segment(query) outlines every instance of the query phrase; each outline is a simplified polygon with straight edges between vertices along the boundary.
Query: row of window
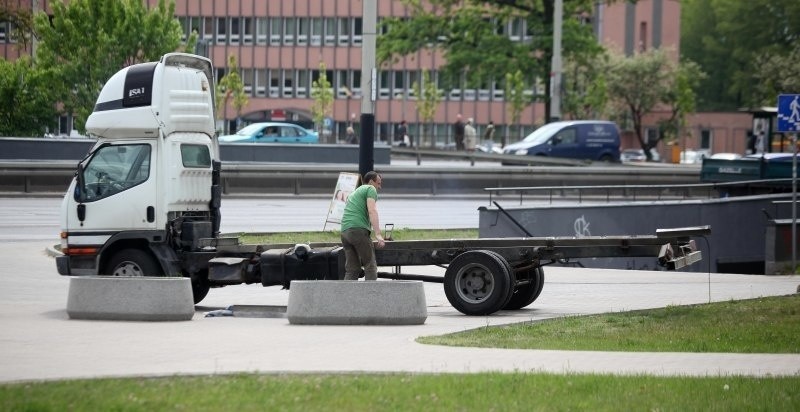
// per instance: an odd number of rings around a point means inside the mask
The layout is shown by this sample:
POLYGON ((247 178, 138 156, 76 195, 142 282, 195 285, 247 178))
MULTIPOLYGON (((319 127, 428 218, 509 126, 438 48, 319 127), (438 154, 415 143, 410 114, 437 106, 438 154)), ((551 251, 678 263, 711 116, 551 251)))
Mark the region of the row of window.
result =
POLYGON ((363 25, 361 17, 320 17, 316 18, 252 17, 215 17, 179 16, 178 19, 183 29, 183 42, 193 31, 197 32, 200 40, 206 44, 253 45, 251 44, 278 46, 284 45, 313 46, 356 46, 361 44, 363 25))
MULTIPOLYGON (((253 97, 290 98, 310 98, 312 84, 320 78, 320 70, 270 69, 257 69, 247 68, 241 69, 240 73, 246 94, 253 97)), ((395 99, 417 100, 416 91, 413 86, 421 80, 421 70, 410 71, 381 71, 378 77, 377 98, 382 100, 395 99)), ((439 80, 438 72, 432 71, 429 77, 439 88, 443 99, 455 101, 503 101, 505 96, 502 82, 491 82, 483 85, 479 88, 470 88, 462 84, 451 85, 439 80)), ((335 99, 362 98, 361 81, 361 70, 328 70, 325 74, 328 82, 333 86, 335 99)), ((528 87, 525 92, 530 98, 536 95, 544 95, 544 83, 538 80, 535 87, 528 87)), ((217 82, 225 75, 225 69, 217 68, 217 82)))
MULTIPOLYGON (((178 19, 183 29, 183 42, 193 32, 197 32, 200 40, 206 44, 231 45, 242 45, 301 46, 361 46, 363 31, 363 19, 359 17, 226 17, 198 16, 179 16, 178 19)), ((496 32, 501 35, 507 35, 513 41, 530 41, 532 35, 528 29, 526 21, 520 17, 496 25, 496 32)))
POLYGON ((16 43, 16 41, 11 34, 15 29, 16 27, 13 22, 0 21, 0 44, 7 43, 16 43))

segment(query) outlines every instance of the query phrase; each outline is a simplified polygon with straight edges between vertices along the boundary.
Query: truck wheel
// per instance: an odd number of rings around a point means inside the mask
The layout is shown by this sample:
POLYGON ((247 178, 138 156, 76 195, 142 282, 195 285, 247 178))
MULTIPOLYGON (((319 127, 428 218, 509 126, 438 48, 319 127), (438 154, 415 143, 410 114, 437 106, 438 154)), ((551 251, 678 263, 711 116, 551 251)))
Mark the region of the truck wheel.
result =
POLYGON ((209 291, 210 287, 210 283, 208 279, 208 271, 203 271, 195 274, 191 279, 191 283, 193 296, 193 300, 195 304, 200 303, 207 295, 209 291))
POLYGON ((512 295, 509 301, 504 307, 505 310, 517 310, 526 307, 535 301, 541 293, 544 283, 544 275, 543 270, 540 266, 535 268, 531 269, 530 283, 517 288, 512 295))
POLYGON ((506 259, 501 256, 500 254, 490 250, 486 250, 485 252, 494 256, 505 266, 509 274, 510 289, 505 304, 501 305, 501 309, 503 309, 507 306, 513 295, 516 285, 516 277, 515 273, 513 269, 506 259))
POLYGON ((129 277, 148 276, 163 276, 161 269, 157 262, 146 252, 138 249, 123 249, 115 254, 109 261, 106 267, 105 273, 110 276, 125 276, 129 277))
POLYGON ((496 255, 484 250, 467 251, 459 255, 451 261, 445 273, 444 288, 448 300, 455 309, 467 315, 487 315, 502 309, 512 291, 511 276, 506 266, 496 255))

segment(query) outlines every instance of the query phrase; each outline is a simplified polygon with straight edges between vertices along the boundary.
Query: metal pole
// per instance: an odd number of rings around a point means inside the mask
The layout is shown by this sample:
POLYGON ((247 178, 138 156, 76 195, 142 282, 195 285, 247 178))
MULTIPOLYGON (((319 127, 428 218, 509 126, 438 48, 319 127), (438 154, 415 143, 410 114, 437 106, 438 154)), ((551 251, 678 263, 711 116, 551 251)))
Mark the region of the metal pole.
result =
POLYGON ((377 19, 377 0, 363 0, 363 7, 362 65, 361 88, 362 92, 361 109, 361 136, 359 142, 359 172, 361 176, 374 169, 374 148, 375 126, 374 103, 377 97, 377 74, 375 66, 376 53, 377 19))
POLYGON ((555 0, 554 9, 553 46, 553 53, 551 64, 551 90, 550 117, 549 121, 558 121, 561 117, 561 98, 560 94, 561 88, 561 74, 562 70, 561 51, 562 46, 561 42, 562 34, 563 6, 563 0, 555 0))
POLYGON ((792 249, 792 267, 791 271, 794 275, 797 270, 797 227, 797 172, 797 156, 798 152, 797 147, 797 132, 792 135, 793 154, 794 154, 792 162, 792 216, 791 233, 792 241, 791 245, 792 249))

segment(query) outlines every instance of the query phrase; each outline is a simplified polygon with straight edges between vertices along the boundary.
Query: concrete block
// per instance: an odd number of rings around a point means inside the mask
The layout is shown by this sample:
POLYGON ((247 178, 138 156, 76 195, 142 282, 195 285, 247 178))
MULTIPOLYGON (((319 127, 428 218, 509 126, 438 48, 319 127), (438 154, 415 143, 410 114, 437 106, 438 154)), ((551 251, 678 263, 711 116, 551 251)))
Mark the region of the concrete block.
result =
POLYGON ((189 278, 165 277, 127 277, 88 276, 84 277, 71 277, 70 281, 67 305, 67 313, 71 319, 141 321, 174 321, 191 320, 195 312, 191 284, 189 278))
POLYGON ((313 280, 311 281, 291 281, 287 314, 290 324, 331 325, 414 325, 423 324, 428 316, 423 285, 422 281, 353 281, 313 280))

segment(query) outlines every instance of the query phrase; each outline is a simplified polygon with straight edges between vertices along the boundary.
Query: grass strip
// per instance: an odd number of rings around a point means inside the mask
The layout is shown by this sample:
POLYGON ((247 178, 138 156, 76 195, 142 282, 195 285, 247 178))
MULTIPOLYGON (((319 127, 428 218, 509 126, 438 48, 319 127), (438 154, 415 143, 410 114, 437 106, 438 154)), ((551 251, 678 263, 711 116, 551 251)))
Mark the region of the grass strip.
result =
POLYGON ((749 411, 753 410, 780 411, 800 410, 800 377, 766 378, 736 377, 715 377, 711 378, 589 375, 562 375, 531 373, 480 373, 476 374, 313 374, 252 375, 246 374, 220 376, 81 380, 0 385, 0 409, 7 411, 240 411, 462 411, 476 410, 485 411, 585 410, 600 411, 643 410, 749 411))
POLYGON ((553 319, 509 325, 487 327, 445 335, 421 337, 417 340, 422 343, 455 346, 537 349, 654 352, 717 352, 740 353, 800 353, 800 294, 685 306, 670 306, 665 308, 553 319))

